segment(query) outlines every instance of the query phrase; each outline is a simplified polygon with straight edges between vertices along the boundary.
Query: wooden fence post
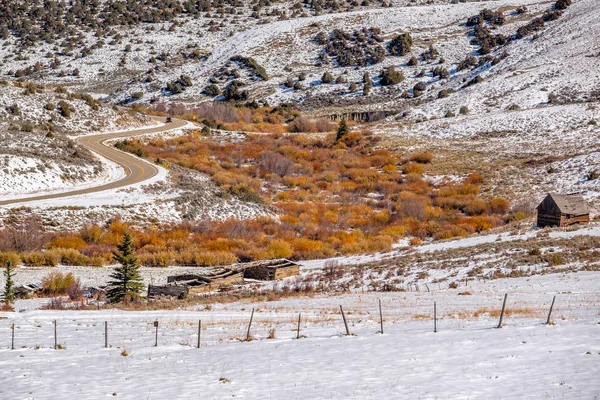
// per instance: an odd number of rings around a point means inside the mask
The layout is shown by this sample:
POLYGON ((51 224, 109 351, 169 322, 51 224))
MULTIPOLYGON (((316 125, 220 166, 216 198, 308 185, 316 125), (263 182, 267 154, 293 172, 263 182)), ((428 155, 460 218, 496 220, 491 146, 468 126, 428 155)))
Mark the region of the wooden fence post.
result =
POLYGON ((547 318, 546 325, 549 325, 551 321, 551 316, 553 309, 553 307, 555 303, 556 296, 554 296, 552 301, 548 316, 547 318))
POLYGON ((379 298, 379 304, 380 322, 380 330, 381 334, 384 334, 383 320, 382 309, 381 301, 379 298))
POLYGON ((341 315, 342 313, 343 320, 345 327, 346 331, 346 335, 349 336, 350 334, 350 333, 347 322, 342 306, 343 305, 340 305, 341 315))
POLYGON ((57 322, 58 321, 54 320, 54 349, 57 349, 57 322))
POLYGON ((434 333, 438 332, 437 331, 437 311, 436 302, 434 302, 434 333))
POLYGON ((252 310, 251 317, 249 323, 247 332, 246 341, 248 341, 250 340, 250 336, 251 326, 253 318, 254 312, 254 307, 252 310))
POLYGON ((499 323, 497 327, 497 328, 501 328, 502 327, 503 317, 505 310, 506 303, 507 297, 507 292, 504 297, 502 308, 500 316, 499 323))
POLYGON ((198 323, 198 335, 197 344, 197 348, 200 348, 201 344, 201 320, 199 320, 198 323))
POLYGON ((159 324, 158 320, 156 320, 154 321, 155 333, 155 345, 153 346, 157 347, 158 341, 158 328, 159 324))
POLYGON ((12 327, 11 340, 11 350, 14 350, 14 345, 15 329, 15 325, 16 324, 12 323, 12 327))
POLYGON ((108 324, 106 320, 105 323, 104 330, 105 336, 105 348, 108 348, 108 324))
POLYGON ((297 339, 301 338, 300 337, 300 328, 301 318, 301 314, 300 312, 298 317, 297 334, 297 339))

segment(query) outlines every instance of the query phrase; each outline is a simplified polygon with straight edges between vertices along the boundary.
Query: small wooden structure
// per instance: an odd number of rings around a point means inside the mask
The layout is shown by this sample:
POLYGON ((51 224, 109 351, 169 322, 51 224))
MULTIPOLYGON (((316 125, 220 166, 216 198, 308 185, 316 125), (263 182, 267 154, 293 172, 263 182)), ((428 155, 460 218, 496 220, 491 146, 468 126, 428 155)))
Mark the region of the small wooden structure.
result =
POLYGON ((230 287, 234 285, 243 283, 245 279, 269 281, 277 280, 300 274, 300 265, 292 261, 285 259, 275 259, 273 260, 268 260, 234 264, 224 268, 202 269, 203 273, 196 273, 168 276, 166 285, 149 285, 148 290, 148 297, 153 298, 161 296, 184 298, 190 295, 195 295, 230 287))
POLYGON ((184 298, 190 295, 194 295, 216 290, 231 286, 236 284, 243 283, 243 274, 242 272, 224 268, 217 268, 202 274, 189 274, 169 276, 166 285, 149 285, 148 290, 148 297, 151 298, 161 296, 184 298))
POLYGON ((590 220, 590 212, 588 206, 580 194, 572 194, 562 195, 554 193, 549 193, 537 207, 537 227, 553 226, 562 227, 571 225, 588 223, 590 220))
POLYGON ((234 264, 229 268, 239 271, 243 271, 244 279, 250 279, 270 281, 283 279, 292 276, 296 276, 300 274, 300 265, 292 261, 285 259, 274 259, 272 260, 265 260, 246 263, 234 264))

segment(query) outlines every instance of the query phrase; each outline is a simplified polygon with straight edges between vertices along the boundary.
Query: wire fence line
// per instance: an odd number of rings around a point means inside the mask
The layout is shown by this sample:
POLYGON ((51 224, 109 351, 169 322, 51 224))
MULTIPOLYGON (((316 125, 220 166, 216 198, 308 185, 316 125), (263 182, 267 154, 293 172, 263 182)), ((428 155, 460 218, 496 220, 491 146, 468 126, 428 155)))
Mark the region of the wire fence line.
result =
MULTIPOLYGON (((50 319, 37 316, 34 321, 25 320, 19 324, 7 319, 10 336, 6 348, 13 350, 21 348, 52 348, 58 350, 82 347, 91 343, 97 343, 99 348, 138 348, 176 345, 200 348, 227 342, 260 340, 265 339, 299 339, 309 337, 321 337, 334 335, 345 336, 355 336, 359 330, 361 335, 370 334, 385 334, 386 312, 379 298, 374 306, 374 318, 359 318, 349 309, 339 305, 339 312, 332 314, 316 314, 308 312, 273 312, 263 315, 255 309, 233 316, 229 315, 229 320, 217 317, 191 320, 189 316, 176 315, 170 318, 163 315, 150 320, 147 315, 135 322, 126 315, 121 318, 101 315, 78 319, 50 319)), ((431 314, 418 314, 418 320, 431 320, 431 332, 436 333, 450 328, 439 324, 439 301, 434 301, 431 305, 431 314)), ((502 328, 506 314, 510 314, 510 309, 507 305, 508 294, 504 294, 502 305, 493 314, 498 314, 498 323, 489 324, 489 328, 502 328)), ((552 325, 552 314, 555 307, 556 295, 551 304, 540 324, 552 325)))

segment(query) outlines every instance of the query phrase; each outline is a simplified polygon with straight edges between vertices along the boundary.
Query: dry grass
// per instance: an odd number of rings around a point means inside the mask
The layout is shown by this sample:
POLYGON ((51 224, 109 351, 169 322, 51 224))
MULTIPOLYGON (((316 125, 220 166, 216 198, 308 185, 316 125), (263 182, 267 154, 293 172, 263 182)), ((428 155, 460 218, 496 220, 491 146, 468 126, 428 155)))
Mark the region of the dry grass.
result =
POLYGON ((423 320, 432 319, 433 317, 433 315, 432 314, 428 314, 418 313, 419 314, 414 314, 409 317, 413 320, 423 320))
MULTIPOLYGON (((505 316, 531 317, 539 317, 543 316, 544 312, 543 310, 535 309, 527 307, 525 308, 505 308, 505 316)), ((472 313, 473 317, 478 318, 486 315, 492 318, 500 318, 501 309, 490 309, 486 307, 481 307, 472 313)))

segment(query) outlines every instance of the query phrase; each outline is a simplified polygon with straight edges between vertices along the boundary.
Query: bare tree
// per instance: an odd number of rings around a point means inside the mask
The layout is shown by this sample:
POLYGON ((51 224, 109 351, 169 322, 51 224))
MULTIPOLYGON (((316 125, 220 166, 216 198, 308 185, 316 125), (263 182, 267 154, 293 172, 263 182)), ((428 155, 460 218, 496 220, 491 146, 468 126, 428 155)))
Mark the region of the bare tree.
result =
POLYGON ((294 162, 286 157, 285 157, 280 154, 270 151, 269 151, 262 154, 259 160, 261 168, 269 172, 274 173, 282 177, 287 175, 292 172, 294 166, 294 162))

